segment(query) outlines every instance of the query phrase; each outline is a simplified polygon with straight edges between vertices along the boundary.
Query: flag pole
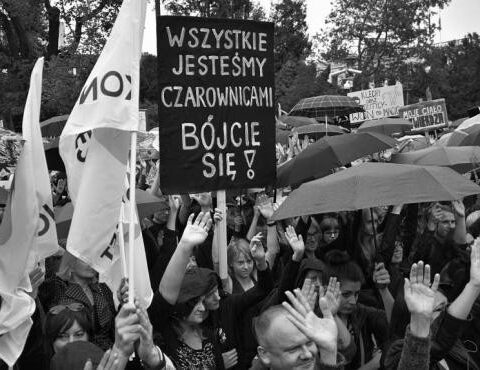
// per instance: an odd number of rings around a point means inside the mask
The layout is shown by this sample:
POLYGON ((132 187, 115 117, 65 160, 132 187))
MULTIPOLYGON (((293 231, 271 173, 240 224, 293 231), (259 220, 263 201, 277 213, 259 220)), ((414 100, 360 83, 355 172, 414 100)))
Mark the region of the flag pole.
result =
POLYGON ((128 235, 129 247, 129 260, 130 262, 128 267, 129 289, 129 303, 134 304, 134 263, 131 262, 134 260, 134 255, 135 209, 136 205, 135 194, 136 163, 136 155, 137 135, 137 131, 133 131, 131 137, 130 162, 130 177, 129 192, 130 198, 129 231, 128 235))
POLYGON ((219 275, 222 281, 228 278, 227 253, 227 235, 226 212, 227 209, 226 204, 226 194, 225 190, 217 190, 217 206, 223 213, 222 221, 215 226, 218 227, 218 233, 216 233, 217 239, 217 243, 219 263, 219 275))
POLYGON ((123 227, 124 213, 124 209, 123 204, 120 213, 120 215, 118 227, 118 236, 120 251, 120 255, 122 268, 122 272, 123 278, 127 278, 128 276, 127 266, 126 261, 125 247, 124 240, 124 231, 123 227))

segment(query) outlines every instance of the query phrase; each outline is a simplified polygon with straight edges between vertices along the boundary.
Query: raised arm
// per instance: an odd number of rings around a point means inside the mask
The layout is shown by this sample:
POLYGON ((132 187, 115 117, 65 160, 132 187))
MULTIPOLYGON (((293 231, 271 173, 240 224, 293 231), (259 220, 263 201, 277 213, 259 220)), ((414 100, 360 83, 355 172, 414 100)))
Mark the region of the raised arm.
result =
POLYGON ((185 271, 194 247, 204 242, 208 236, 208 232, 212 223, 211 218, 209 213, 202 213, 201 211, 194 221, 194 214, 190 215, 188 219, 187 224, 181 239, 169 263, 160 283, 159 292, 168 303, 174 305, 177 301, 185 271))
POLYGON ((454 200, 452 204, 454 211, 455 223, 455 227, 453 237, 453 241, 458 244, 466 244, 466 237, 467 233, 466 229, 465 212, 465 207, 462 200, 454 200))

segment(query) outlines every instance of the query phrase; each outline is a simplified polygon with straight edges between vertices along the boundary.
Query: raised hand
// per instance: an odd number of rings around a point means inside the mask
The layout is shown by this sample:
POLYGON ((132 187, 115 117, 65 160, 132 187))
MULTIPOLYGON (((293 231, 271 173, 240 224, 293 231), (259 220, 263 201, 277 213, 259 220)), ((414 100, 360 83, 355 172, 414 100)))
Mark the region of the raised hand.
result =
POLYGON ((430 320, 433 314, 435 297, 435 293, 438 288, 440 277, 437 273, 434 278, 433 284, 430 284, 430 266, 425 264, 421 261, 412 265, 410 273, 410 279, 405 279, 404 292, 405 301, 409 310, 412 315, 416 315, 430 320))
POLYGON ((194 221, 193 219, 195 214, 191 214, 188 219, 186 227, 181 238, 180 243, 192 247, 203 243, 206 239, 212 223, 211 217, 209 212, 204 213, 200 212, 194 221))
POLYGON ((178 196, 174 196, 170 195, 168 198, 170 210, 170 212, 175 213, 177 213, 180 207, 180 199, 178 196))
POLYGON ((142 362, 148 366, 148 368, 155 368, 161 364, 162 360, 162 355, 159 349, 154 345, 153 338, 153 329, 147 314, 146 309, 139 306, 137 301, 136 304, 137 309, 136 312, 139 319, 140 329, 140 340, 136 342, 136 346, 137 352, 142 362))
POLYGON ((282 304, 290 314, 288 318, 305 336, 311 340, 322 350, 336 353, 338 330, 332 314, 328 307, 328 305, 323 297, 320 301, 320 307, 324 317, 320 318, 315 314, 304 296, 299 289, 294 290, 295 296, 290 292, 287 291, 286 294, 291 304, 284 302, 282 304))
POLYGON ((295 258, 302 258, 305 248, 305 247, 302 235, 297 235, 292 225, 288 226, 286 232, 285 231, 285 236, 294 253, 294 257, 296 261, 297 259, 295 258))
POLYGON ((115 319, 115 340, 114 349, 117 349, 120 355, 127 359, 128 359, 134 350, 134 344, 140 337, 139 324, 139 318, 136 312, 136 308, 132 303, 127 303, 120 308, 120 310, 115 319))
POLYGON ((302 286, 301 292, 306 299, 310 307, 314 308, 316 303, 317 298, 317 294, 315 290, 315 285, 310 278, 305 278, 304 282, 302 286))
POLYGON ((328 285, 326 289, 322 289, 319 298, 319 305, 322 298, 324 303, 324 307, 328 308, 332 315, 336 315, 339 309, 340 305, 341 297, 340 282, 338 282, 336 277, 331 277, 328 285))
POLYGON ((223 220, 223 211, 219 208, 215 208, 214 216, 213 217, 213 221, 215 225, 219 223, 223 220))
POLYGON ((265 194, 262 194, 257 197, 257 205, 259 210, 263 217, 264 217, 268 220, 272 217, 275 211, 275 209, 271 199, 265 194))
POLYGON ((373 280, 379 290, 386 289, 390 283, 391 282, 389 273, 387 269, 385 268, 384 263, 376 263, 373 275, 373 280))
POLYGON ((252 257, 257 265, 260 264, 264 264, 265 262, 265 250, 262 243, 261 239, 262 237, 262 233, 257 233, 252 239, 250 243, 250 248, 252 256, 252 257))
POLYGON ((476 238, 474 242, 471 247, 471 256, 470 279, 470 283, 479 289, 480 285, 480 238, 476 238))

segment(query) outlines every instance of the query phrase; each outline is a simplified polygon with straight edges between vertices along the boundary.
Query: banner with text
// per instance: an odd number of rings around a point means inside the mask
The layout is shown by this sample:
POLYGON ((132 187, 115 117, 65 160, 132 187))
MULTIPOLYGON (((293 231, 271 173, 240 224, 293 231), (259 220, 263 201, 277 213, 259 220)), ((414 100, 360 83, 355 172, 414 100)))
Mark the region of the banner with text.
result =
POLYGON ((353 98, 361 105, 362 105, 365 111, 356 113, 350 114, 350 122, 353 123, 382 118, 387 117, 397 116, 399 107, 404 106, 403 91, 403 87, 400 83, 395 85, 382 87, 359 91, 348 93, 347 95, 353 98))
POLYGON ((446 105, 444 99, 439 99, 435 100, 421 102, 403 107, 399 109, 399 114, 401 118, 410 120, 413 124, 412 131, 427 131, 448 126, 448 119, 446 105))
POLYGON ((159 98, 160 186, 165 194, 210 191, 224 189, 261 187, 273 183, 275 178, 275 124, 273 54, 273 23, 189 17, 161 16, 157 20, 157 44, 160 94, 159 98))

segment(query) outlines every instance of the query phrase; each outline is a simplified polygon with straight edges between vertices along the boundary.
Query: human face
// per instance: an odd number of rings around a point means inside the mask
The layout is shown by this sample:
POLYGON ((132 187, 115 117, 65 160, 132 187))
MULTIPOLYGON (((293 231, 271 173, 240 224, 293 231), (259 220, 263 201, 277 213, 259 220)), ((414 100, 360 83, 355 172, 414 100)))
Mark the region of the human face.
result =
POLYGON ((204 304, 207 310, 213 311, 219 309, 220 297, 217 286, 213 289, 207 293, 204 300, 204 304))
POLYGON ((339 313, 346 315, 351 314, 355 310, 358 298, 359 293, 361 288, 361 282, 353 282, 348 280, 346 281, 342 281, 340 286, 341 292, 341 297, 340 304, 339 313))
POLYGON ((259 355, 262 361, 270 368, 274 370, 301 369, 313 370, 315 367, 315 361, 318 350, 314 342, 311 341, 302 333, 284 316, 280 316, 273 321, 266 336, 266 342, 264 347, 259 347, 259 355))
POLYGON ((208 315, 208 311, 206 310, 203 297, 199 301, 194 307, 192 311, 185 320, 188 324, 200 324, 205 320, 208 315))
POLYGON ((94 269, 84 262, 78 259, 77 259, 75 263, 74 274, 78 277, 84 279, 91 279, 95 277, 96 276, 96 272, 94 269))
POLYGON ((313 252, 317 249, 321 235, 321 231, 317 223, 313 220, 307 232, 307 238, 305 244, 305 250, 308 251, 313 252))
POLYGON ((441 217, 438 223, 437 224, 437 235, 441 238, 446 238, 450 231, 454 229, 456 224, 455 223, 455 218, 453 214, 454 213, 447 212, 443 212, 441 217))
POLYGON ((54 352, 57 353, 61 349, 67 344, 77 341, 88 341, 88 335, 85 330, 81 328, 77 321, 74 321, 73 325, 68 329, 58 335, 56 339, 54 340, 53 345, 54 352))
POLYGON ((161 225, 165 224, 168 220, 168 217, 170 213, 170 208, 168 202, 168 200, 163 200, 160 204, 158 209, 159 210, 154 213, 153 218, 154 222, 155 222, 161 225))
POLYGON ((233 262, 232 267, 235 277, 239 278, 240 279, 245 279, 249 278, 253 270, 253 260, 249 257, 251 256, 247 256, 242 253, 241 252, 233 262))
POLYGON ((372 211, 371 213, 369 209, 367 209, 363 211, 363 229, 365 233, 366 234, 372 236, 374 235, 374 230, 377 231, 379 223, 379 218, 375 211, 374 213, 373 211, 373 219, 372 216, 372 211))

